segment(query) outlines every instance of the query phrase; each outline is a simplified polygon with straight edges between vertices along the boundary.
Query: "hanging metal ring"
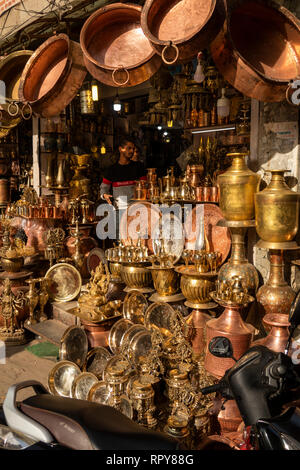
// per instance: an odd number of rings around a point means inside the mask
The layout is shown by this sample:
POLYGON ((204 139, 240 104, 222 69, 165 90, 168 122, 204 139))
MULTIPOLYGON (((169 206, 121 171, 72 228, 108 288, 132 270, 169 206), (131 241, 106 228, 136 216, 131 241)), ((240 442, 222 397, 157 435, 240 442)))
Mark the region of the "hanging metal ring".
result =
POLYGON ((19 113, 19 106, 17 102, 12 101, 9 105, 8 108, 8 112, 10 116, 14 117, 18 115, 19 113), (13 107, 15 107, 16 111, 14 112, 12 111, 13 107))
POLYGON ((177 46, 170 41, 169 44, 164 47, 162 51, 162 58, 165 64, 170 65, 174 64, 178 59, 179 55, 179 50, 177 46), (175 49, 176 55, 175 53, 175 57, 172 61, 168 61, 165 56, 167 49, 168 49, 171 48, 175 49))
POLYGON ((22 108, 21 113, 21 115, 24 120, 30 120, 32 116, 32 108, 30 104, 29 103, 25 103, 22 108), (29 112, 26 116, 25 111, 27 107, 29 112))
POLYGON ((124 86, 129 82, 130 78, 130 76, 128 70, 123 67, 124 66, 119 66, 119 67, 115 69, 112 73, 112 78, 114 82, 117 86, 124 86), (126 73, 127 77, 125 81, 120 83, 115 78, 116 71, 117 72, 121 70, 124 70, 126 73))

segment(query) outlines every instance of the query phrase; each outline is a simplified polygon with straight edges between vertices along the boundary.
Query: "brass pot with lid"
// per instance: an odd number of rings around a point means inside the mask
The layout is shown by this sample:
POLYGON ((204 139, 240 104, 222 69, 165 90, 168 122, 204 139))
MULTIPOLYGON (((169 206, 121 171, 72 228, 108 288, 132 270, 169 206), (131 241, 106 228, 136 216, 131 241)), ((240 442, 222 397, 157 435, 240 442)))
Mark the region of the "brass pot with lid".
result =
POLYGON ((259 193, 255 195, 255 205, 256 231, 261 239, 268 242, 287 242, 292 240, 295 236, 298 230, 299 222, 299 193, 290 190, 284 180, 284 174, 288 170, 264 170, 272 174, 272 178, 269 186, 259 193))
POLYGON ((260 175, 253 172, 248 168, 245 162, 245 157, 249 154, 245 153, 230 153, 226 155, 233 158, 231 167, 223 174, 218 175, 218 183, 220 198, 220 208, 224 216, 227 220, 234 221, 253 220, 255 212, 254 205, 254 194, 259 191, 260 175))

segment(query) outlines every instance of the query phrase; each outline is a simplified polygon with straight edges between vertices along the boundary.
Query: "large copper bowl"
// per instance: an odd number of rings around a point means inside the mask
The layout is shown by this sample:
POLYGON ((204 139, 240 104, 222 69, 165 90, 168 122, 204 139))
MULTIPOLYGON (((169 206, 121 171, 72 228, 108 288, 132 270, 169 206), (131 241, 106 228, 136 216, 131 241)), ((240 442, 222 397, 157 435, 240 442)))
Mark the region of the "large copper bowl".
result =
POLYGON ((141 20, 142 29, 156 51, 161 54, 165 63, 170 64, 174 63, 178 60, 183 61, 187 61, 197 56, 198 52, 207 47, 214 38, 221 28, 224 20, 225 14, 224 4, 223 0, 146 0, 142 11, 141 20))
POLYGON ((66 34, 59 34, 48 39, 36 50, 27 63, 21 77, 19 89, 19 97, 21 101, 29 103, 36 114, 42 117, 58 116, 73 99, 82 85, 87 72, 84 64, 82 52, 79 44, 70 40, 66 34))
POLYGON ((147 38, 143 32, 140 23, 141 12, 142 8, 138 5, 130 4, 114 3, 98 10, 87 19, 81 31, 80 38, 80 42, 84 57, 85 65, 92 76, 101 82, 111 86, 120 87, 129 87, 142 83, 150 78, 159 68, 162 62, 160 57, 156 54, 147 38))
POLYGON ((285 8, 269 0, 233 0, 228 3, 227 19, 222 29, 211 45, 211 51, 214 62, 221 73, 228 82, 246 96, 267 102, 279 102, 285 99, 289 82, 299 76, 300 70, 300 21, 285 8))

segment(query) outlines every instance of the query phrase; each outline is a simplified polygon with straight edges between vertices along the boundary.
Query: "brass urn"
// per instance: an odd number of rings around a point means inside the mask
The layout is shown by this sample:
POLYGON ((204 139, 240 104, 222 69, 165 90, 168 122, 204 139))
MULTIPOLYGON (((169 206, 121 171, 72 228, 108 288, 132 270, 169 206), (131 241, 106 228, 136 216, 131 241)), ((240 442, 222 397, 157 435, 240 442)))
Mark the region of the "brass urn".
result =
POLYGON ((218 183, 220 198, 220 208, 224 216, 228 220, 235 221, 250 220, 254 219, 255 210, 254 205, 254 194, 259 191, 260 175, 253 172, 248 168, 245 162, 246 153, 230 153, 226 155, 233 158, 231 167, 223 174, 218 175, 218 183))
POLYGON ((180 286, 182 293, 187 300, 185 304, 190 307, 196 309, 201 309, 203 304, 207 304, 211 303, 210 292, 214 291, 216 285, 217 273, 211 272, 206 272, 202 273, 198 272, 194 266, 190 265, 191 266, 180 266, 175 269, 181 276, 180 282, 180 286))
POLYGON ((290 190, 284 180, 284 173, 289 170, 264 170, 272 174, 272 178, 269 186, 259 193, 255 194, 255 207, 256 231, 261 239, 268 242, 287 242, 292 240, 295 236, 298 230, 299 220, 299 193, 290 190))

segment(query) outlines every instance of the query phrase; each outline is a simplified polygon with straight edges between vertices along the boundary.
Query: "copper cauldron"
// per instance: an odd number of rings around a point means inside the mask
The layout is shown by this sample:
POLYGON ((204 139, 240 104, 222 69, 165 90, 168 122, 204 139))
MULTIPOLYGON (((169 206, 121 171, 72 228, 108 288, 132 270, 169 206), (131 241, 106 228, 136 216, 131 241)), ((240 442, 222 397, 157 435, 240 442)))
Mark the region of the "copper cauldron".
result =
POLYGON ((19 99, 30 104, 34 112, 41 117, 49 117, 59 115, 73 99, 82 85, 87 72, 84 64, 82 52, 78 43, 71 41, 66 34, 59 34, 49 38, 37 49, 28 61, 25 67, 20 81, 19 94, 19 99))
POLYGON ((300 72, 300 21, 285 8, 276 4, 270 0, 234 0, 228 2, 227 17, 222 29, 211 44, 211 51, 213 59, 220 72, 231 85, 245 95, 261 101, 270 102, 277 102, 285 100, 288 87, 290 81, 299 76, 300 72))
POLYGON ((154 48, 159 53, 166 64, 172 64, 178 61, 188 61, 197 56, 198 52, 207 47, 221 29, 224 20, 225 14, 224 4, 223 0, 146 0, 142 11, 141 20, 142 29, 154 48))
POLYGON ((142 8, 138 5, 130 4, 115 3, 99 9, 87 19, 81 31, 80 38, 80 42, 84 57, 86 67, 92 76, 101 82, 114 87, 129 87, 142 83, 150 78, 160 67, 162 62, 160 56, 156 54, 147 38, 142 31, 140 23, 141 12, 142 8))

